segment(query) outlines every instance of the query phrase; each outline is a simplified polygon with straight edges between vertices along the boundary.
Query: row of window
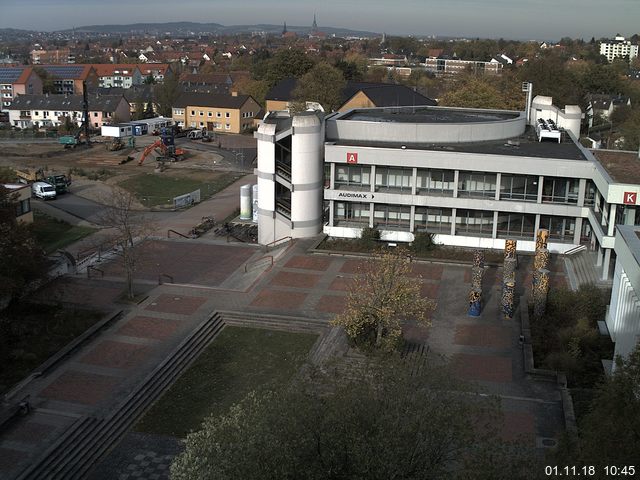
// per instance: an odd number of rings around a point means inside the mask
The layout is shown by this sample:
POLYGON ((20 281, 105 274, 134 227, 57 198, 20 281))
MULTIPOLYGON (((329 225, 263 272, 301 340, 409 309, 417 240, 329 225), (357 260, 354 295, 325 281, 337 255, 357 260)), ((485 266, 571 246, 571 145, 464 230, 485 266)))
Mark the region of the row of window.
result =
MULTIPOLYGON (((457 197, 496 198, 496 190, 499 189, 499 199, 537 202, 540 176, 502 174, 499 187, 496 173, 459 171, 457 185, 457 197)), ((456 186, 454 170, 417 169, 416 182, 416 195, 435 195, 452 196, 456 186)), ((408 168, 376 167, 375 173, 374 191, 412 194, 413 169, 408 168)), ((578 204, 579 179, 556 177, 544 177, 542 189, 542 202, 578 204)), ((335 166, 335 189, 342 189, 371 191, 371 167, 359 166, 335 166)), ((593 196, 595 192, 593 188, 586 193, 593 196)))
MULTIPOLYGON (((455 234, 466 236, 492 237, 495 219, 493 211, 456 209, 455 226, 455 234)), ((414 231, 444 234, 451 234, 453 209, 449 208, 415 207, 414 224, 414 231)), ((533 237, 535 225, 535 214, 498 212, 496 230, 498 238, 522 238, 529 239, 533 237)), ((409 206, 397 205, 374 204, 373 223, 376 228, 410 231, 411 211, 409 206)), ((370 215, 370 203, 334 202, 334 226, 364 227, 369 225, 370 215)), ((540 215, 540 228, 549 229, 551 239, 560 242, 573 242, 575 228, 575 217, 550 216, 540 215)))

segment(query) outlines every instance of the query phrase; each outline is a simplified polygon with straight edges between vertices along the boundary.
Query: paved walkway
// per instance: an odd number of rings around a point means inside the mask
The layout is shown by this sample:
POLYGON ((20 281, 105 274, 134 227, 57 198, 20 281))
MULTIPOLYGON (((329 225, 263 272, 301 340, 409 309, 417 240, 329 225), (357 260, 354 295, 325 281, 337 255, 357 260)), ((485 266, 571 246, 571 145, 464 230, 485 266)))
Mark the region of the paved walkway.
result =
MULTIPOLYGON (((267 262, 245 272, 245 265, 265 256, 258 246, 231 244, 205 238, 196 240, 175 239, 156 240, 150 244, 151 260, 139 269, 137 285, 148 296, 141 304, 130 307, 123 317, 91 342, 82 347, 52 372, 28 385, 22 393, 31 395, 34 412, 0 434, 0 478, 11 478, 61 435, 80 415, 104 417, 198 325, 215 311, 227 310, 259 314, 279 314, 327 321, 344 309, 348 288, 362 260, 350 257, 307 254, 311 241, 298 241, 277 251, 272 269, 267 262), (157 272, 175 274, 175 284, 157 285, 157 272)), ((431 263, 415 263, 414 274, 421 277, 423 293, 437 300, 438 306, 431 329, 408 325, 405 329, 406 337, 450 358, 458 376, 478 383, 486 393, 500 396, 505 415, 504 438, 523 437, 531 446, 542 446, 547 438, 557 438, 563 429, 562 409, 559 393, 554 384, 534 382, 525 376, 518 341, 520 327, 517 321, 503 320, 498 310, 500 269, 487 269, 484 286, 485 307, 480 318, 467 317, 467 294, 470 287, 470 267, 431 263)), ((170 439, 154 450, 153 443, 129 434, 123 445, 94 474, 96 478, 165 478, 169 457, 175 454, 178 445, 170 439)), ((106 277, 89 281, 79 277, 61 279, 56 286, 59 300, 81 306, 99 304, 105 309, 123 308, 115 302, 122 289, 122 272, 116 264, 107 262, 102 267, 106 277)), ((239 186, 247 180, 230 187, 226 195, 181 213, 164 226, 168 228, 187 228, 206 211, 221 216, 237 205, 239 186)), ((527 261, 522 261, 517 272, 520 292, 530 284, 527 261)), ((564 272, 553 264, 553 285, 565 282, 564 272)))

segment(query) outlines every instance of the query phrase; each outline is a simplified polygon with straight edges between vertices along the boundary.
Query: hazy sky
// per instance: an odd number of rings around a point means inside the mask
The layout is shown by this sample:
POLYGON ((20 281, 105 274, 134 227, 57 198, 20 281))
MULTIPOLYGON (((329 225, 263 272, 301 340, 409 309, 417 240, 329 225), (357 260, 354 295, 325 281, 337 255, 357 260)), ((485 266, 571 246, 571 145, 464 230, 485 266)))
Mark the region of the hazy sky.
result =
POLYGON ((54 30, 92 24, 183 21, 215 22, 226 25, 266 23, 297 25, 310 25, 315 11, 319 26, 332 26, 397 34, 411 34, 465 36, 476 36, 492 38, 537 39, 557 40, 564 36, 576 38, 611 37, 618 32, 626 36, 640 32, 640 0, 326 0, 315 3, 297 0, 61 0, 0 0, 0 28, 18 28, 44 30, 54 30))

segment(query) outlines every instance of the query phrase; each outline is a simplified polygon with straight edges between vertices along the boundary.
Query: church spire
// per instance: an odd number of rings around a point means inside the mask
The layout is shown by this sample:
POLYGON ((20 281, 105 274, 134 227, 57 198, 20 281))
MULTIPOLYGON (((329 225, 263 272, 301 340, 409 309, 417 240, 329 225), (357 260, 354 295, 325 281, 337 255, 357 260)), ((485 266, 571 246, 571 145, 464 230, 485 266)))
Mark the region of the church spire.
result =
POLYGON ((312 28, 312 31, 317 31, 318 28, 316 18, 316 14, 314 13, 312 28))
POLYGON ((283 29, 282 34, 283 35, 287 33, 287 28, 286 21, 284 21, 284 25, 283 29))

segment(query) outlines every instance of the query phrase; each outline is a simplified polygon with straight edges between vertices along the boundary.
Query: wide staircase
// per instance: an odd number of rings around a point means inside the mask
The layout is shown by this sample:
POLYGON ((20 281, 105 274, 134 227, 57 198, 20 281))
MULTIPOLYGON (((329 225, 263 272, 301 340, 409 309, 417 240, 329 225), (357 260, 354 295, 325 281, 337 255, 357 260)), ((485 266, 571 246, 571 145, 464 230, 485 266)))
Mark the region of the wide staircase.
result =
POLYGON ((119 439, 128 431, 146 410, 190 365, 211 342, 225 326, 221 316, 217 313, 198 326, 189 337, 182 341, 170 355, 166 358, 106 417, 86 416, 80 417, 50 448, 45 451, 25 470, 16 478, 20 480, 72 480, 85 478, 93 465, 116 444, 119 439))
POLYGON ((600 279, 600 275, 595 264, 595 254, 584 250, 573 254, 565 256, 566 265, 572 289, 577 290, 581 286, 591 284, 600 286, 604 284, 600 279))

